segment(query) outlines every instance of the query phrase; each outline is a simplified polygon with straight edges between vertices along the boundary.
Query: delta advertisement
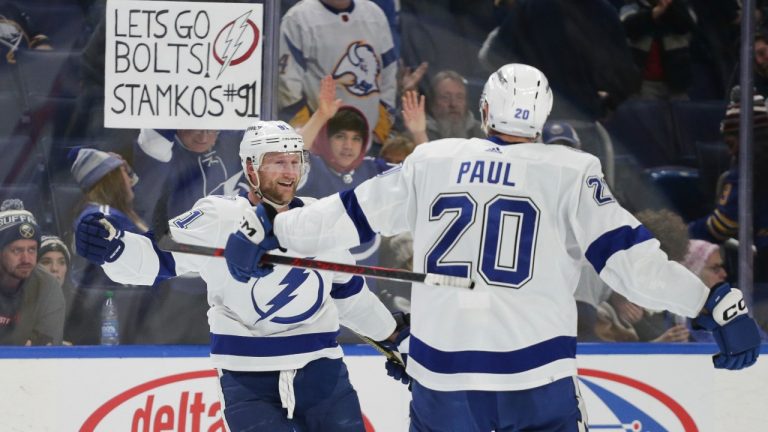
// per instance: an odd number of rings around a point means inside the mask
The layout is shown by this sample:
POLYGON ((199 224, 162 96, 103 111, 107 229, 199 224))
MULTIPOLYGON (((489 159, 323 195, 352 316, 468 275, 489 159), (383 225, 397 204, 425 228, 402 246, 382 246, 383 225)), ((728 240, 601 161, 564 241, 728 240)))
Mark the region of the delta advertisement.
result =
MULTIPOLYGON (((0 387, 5 391, 0 411, 4 431, 129 431, 144 432, 167 431, 227 431, 218 397, 217 374, 211 369, 203 347, 188 356, 151 356, 158 348, 147 347, 144 353, 117 353, 123 357, 65 358, 56 357, 20 358, 6 354, 0 360, 0 387)), ((710 354, 608 354, 603 352, 580 355, 579 386, 588 411, 587 423, 592 430, 637 432, 644 431, 749 431, 766 430, 768 393, 768 362, 764 354, 756 365, 746 370, 733 372, 712 369, 710 354)), ((383 358, 367 347, 350 348, 346 359, 353 384, 359 393, 367 431, 392 432, 408 430, 408 403, 410 394, 405 386, 386 376, 383 358)))
POLYGON ((240 129, 260 117, 262 75, 264 6, 259 3, 226 3, 108 0, 106 12, 104 126, 110 128, 198 129, 202 118, 209 129, 240 129))

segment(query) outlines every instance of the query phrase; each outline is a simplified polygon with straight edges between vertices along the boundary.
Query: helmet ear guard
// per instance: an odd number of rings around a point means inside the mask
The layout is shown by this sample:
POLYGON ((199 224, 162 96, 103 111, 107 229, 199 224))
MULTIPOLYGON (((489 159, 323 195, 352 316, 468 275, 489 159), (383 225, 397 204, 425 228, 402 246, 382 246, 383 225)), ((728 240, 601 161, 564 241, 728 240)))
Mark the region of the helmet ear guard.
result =
POLYGON ((507 64, 491 75, 485 84, 480 101, 480 111, 483 128, 487 134, 492 130, 503 134, 534 139, 541 134, 542 129, 551 111, 553 103, 552 92, 547 79, 542 72, 531 66, 520 64, 507 64))

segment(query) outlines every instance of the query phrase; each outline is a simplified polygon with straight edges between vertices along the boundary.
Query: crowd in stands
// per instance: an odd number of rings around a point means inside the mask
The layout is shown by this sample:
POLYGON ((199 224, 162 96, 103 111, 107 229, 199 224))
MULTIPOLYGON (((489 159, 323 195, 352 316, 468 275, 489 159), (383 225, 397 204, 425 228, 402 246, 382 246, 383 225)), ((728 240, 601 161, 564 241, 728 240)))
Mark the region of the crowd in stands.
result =
MULTIPOLYGON (((545 144, 569 146, 599 156, 614 196, 657 236, 667 254, 711 285, 718 281, 739 282, 735 243, 738 232, 738 120, 739 34, 742 2, 735 0, 282 0, 277 104, 280 118, 300 129, 312 164, 296 195, 318 198, 355 186, 399 163, 422 143, 450 137, 483 137, 476 105, 487 74, 508 62, 534 65, 548 77, 555 97, 553 112, 540 139, 545 144)), ((151 233, 205 196, 237 194, 249 188, 240 171, 238 147, 242 131, 217 129, 202 122, 200 130, 108 129, 103 127, 104 87, 105 0, 0 0, 0 181, 0 248, 0 345, 99 344, 100 312, 107 291, 114 292, 119 311, 121 344, 203 344, 208 342, 206 289, 200 278, 175 278, 149 287, 123 286, 110 281, 99 268, 74 254, 73 225, 88 213, 102 212, 124 231, 151 233)), ((605 285, 586 265, 577 291, 580 341, 710 341, 684 318, 639 308, 605 285)), ((757 1, 754 41, 754 180, 755 286, 751 300, 756 320, 768 331, 768 35, 768 1, 757 1)), ((411 267, 410 237, 377 238, 352 251, 359 264, 411 267)), ((409 285, 371 280, 369 286, 394 310, 409 309, 409 285)))

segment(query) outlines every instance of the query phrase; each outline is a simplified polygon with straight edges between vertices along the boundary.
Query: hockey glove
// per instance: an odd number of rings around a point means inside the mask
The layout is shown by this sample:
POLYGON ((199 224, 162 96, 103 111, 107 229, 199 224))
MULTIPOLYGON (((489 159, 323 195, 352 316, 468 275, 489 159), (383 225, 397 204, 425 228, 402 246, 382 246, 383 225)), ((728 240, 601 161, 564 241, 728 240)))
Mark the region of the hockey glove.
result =
POLYGON ((229 236, 224 253, 229 271, 233 278, 240 282, 248 282, 252 277, 257 278, 264 277, 273 271, 273 266, 260 264, 261 257, 269 251, 280 247, 277 239, 272 233, 272 224, 264 205, 257 205, 254 211, 246 211, 242 219, 238 231, 229 236))
MULTIPOLYGON (((399 353, 403 361, 403 365, 407 365, 408 351, 408 345, 410 333, 410 314, 406 314, 402 312, 394 312, 393 317, 396 322, 396 327, 395 331, 397 334, 394 340, 389 340, 381 341, 380 344, 391 351, 399 353)), ((387 371, 387 375, 398 381, 400 381, 404 384, 409 385, 412 378, 408 375, 404 366, 388 358, 385 367, 387 371)))
POLYGON ((694 320, 694 324, 711 331, 721 352, 712 357, 715 368, 736 370, 748 367, 755 363, 759 354, 760 346, 760 338, 756 323, 747 313, 747 308, 740 290, 731 287, 726 283, 722 283, 712 288, 704 307, 707 313, 702 313, 694 320))
POLYGON ((76 228, 76 240, 75 244, 77 253, 91 262, 98 265, 115 261, 123 252, 125 245, 122 239, 124 235, 123 231, 114 227, 102 213, 98 212, 86 215, 81 219, 76 228))

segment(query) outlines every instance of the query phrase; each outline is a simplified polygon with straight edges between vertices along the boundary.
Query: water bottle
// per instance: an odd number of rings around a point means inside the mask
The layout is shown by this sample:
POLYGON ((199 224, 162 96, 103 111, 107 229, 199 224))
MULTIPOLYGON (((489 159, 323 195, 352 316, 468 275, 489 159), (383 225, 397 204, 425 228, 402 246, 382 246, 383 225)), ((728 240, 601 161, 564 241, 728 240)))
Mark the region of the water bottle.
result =
POLYGON ((119 328, 117 310, 113 297, 113 291, 107 291, 106 296, 106 300, 103 306, 102 311, 101 336, 101 345, 119 345, 119 328))

